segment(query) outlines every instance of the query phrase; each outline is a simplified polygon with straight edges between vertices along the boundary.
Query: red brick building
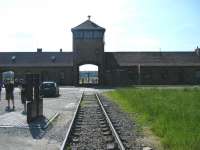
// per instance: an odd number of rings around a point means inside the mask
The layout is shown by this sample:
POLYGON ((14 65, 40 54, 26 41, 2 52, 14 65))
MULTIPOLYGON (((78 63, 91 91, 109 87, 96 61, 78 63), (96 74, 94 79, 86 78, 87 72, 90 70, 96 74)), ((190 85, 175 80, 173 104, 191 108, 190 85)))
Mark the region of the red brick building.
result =
POLYGON ((150 84, 200 84, 200 50, 198 47, 195 51, 187 52, 104 52, 104 37, 105 29, 92 22, 90 18, 76 27, 72 28, 73 40, 73 52, 62 52, 62 50, 58 52, 42 52, 42 49, 38 49, 37 52, 0 52, 0 72, 11 70, 15 72, 16 78, 20 78, 27 73, 40 73, 42 81, 47 80, 53 80, 62 85, 79 85, 79 66, 85 64, 93 64, 98 66, 98 72, 99 84, 104 85, 150 84))

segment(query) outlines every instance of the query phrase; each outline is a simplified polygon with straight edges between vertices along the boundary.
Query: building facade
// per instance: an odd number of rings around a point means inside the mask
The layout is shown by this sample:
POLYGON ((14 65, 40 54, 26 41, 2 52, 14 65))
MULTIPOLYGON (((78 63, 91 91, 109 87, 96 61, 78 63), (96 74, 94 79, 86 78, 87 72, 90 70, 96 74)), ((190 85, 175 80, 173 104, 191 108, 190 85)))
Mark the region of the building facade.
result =
POLYGON ((41 81, 53 80, 62 85, 79 85, 79 66, 86 64, 93 64, 98 66, 98 85, 117 85, 152 84, 162 85, 175 84, 200 84, 200 49, 197 47, 196 51, 186 52, 104 52, 104 37, 105 29, 97 25, 89 19, 72 29, 73 41, 73 52, 62 52, 62 49, 58 52, 42 52, 42 49, 38 49, 37 52, 0 52, 0 73, 11 70, 15 72, 16 79, 22 78, 26 73, 38 73, 41 77, 41 81))

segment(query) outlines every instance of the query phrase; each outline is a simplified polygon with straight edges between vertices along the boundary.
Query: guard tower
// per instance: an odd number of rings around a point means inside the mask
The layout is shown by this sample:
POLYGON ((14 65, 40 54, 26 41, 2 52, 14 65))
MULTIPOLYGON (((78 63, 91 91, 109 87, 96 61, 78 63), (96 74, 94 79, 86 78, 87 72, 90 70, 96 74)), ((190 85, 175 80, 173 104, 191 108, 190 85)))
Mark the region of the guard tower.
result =
POLYGON ((88 20, 87 20, 81 24, 71 29, 71 30, 73 34, 73 66, 74 76, 73 74, 74 80, 74 85, 78 85, 79 83, 79 71, 78 69, 80 65, 87 64, 92 64, 97 65, 99 69, 98 72, 99 84, 103 84, 104 64, 104 35, 105 29, 99 26, 90 20, 90 16, 88 16, 88 20))

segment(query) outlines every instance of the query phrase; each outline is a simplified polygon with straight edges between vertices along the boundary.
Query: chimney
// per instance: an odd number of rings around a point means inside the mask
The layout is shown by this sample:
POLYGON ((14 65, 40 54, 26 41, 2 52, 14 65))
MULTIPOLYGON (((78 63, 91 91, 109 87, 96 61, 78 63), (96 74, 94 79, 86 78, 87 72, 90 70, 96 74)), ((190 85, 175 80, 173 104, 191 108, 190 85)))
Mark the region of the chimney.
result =
POLYGON ((90 20, 91 16, 89 14, 88 16, 88 20, 90 20))
POLYGON ((37 48, 37 52, 40 53, 42 52, 42 48, 37 48))
POLYGON ((196 47, 195 51, 198 56, 200 56, 200 47, 199 49, 197 45, 197 49, 196 47))
POLYGON ((60 52, 62 52, 62 48, 61 47, 60 52))

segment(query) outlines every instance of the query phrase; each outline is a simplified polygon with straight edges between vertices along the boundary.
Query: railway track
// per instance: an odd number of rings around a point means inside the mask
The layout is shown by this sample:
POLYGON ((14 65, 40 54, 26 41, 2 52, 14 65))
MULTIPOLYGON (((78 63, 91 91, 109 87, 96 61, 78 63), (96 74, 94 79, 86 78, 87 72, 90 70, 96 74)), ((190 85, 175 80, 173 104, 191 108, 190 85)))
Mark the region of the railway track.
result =
POLYGON ((79 103, 76 109, 72 122, 71 122, 70 126, 60 150, 75 149, 91 149, 100 149, 117 150, 117 149, 121 150, 125 150, 125 149, 121 141, 106 112, 97 94, 83 94, 79 103))

